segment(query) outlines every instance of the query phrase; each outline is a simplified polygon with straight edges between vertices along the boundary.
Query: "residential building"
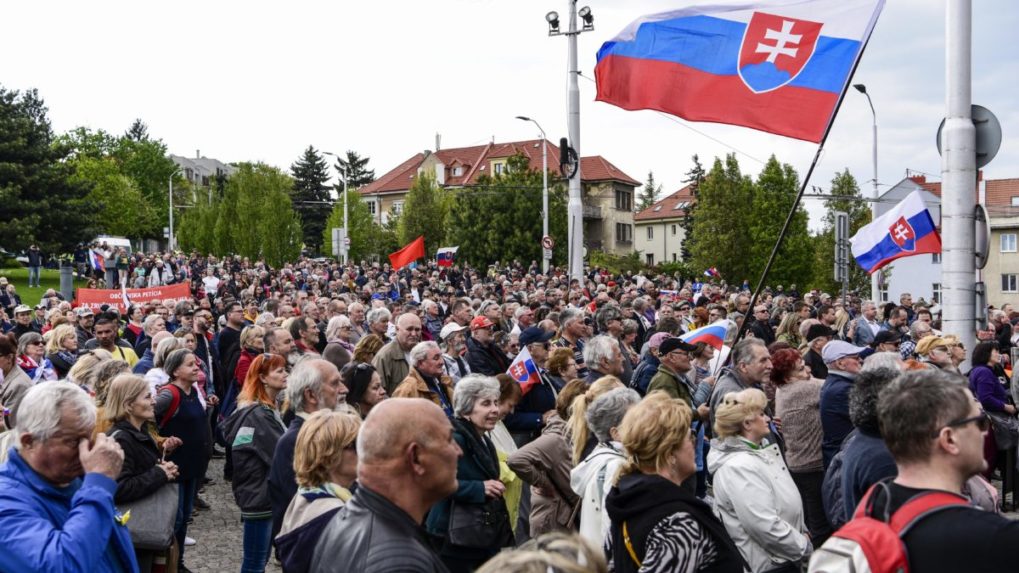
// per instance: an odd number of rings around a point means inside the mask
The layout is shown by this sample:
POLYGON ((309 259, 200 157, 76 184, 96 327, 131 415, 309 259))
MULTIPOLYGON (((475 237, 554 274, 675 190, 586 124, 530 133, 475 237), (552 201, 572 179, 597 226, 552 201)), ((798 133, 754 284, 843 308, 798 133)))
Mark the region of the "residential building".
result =
MULTIPOLYGON (((493 142, 478 146, 423 151, 412 156, 371 183, 359 189, 371 212, 379 224, 385 224, 391 215, 402 212, 404 202, 414 179, 420 173, 431 173, 439 185, 448 189, 471 187, 483 175, 495 176, 503 172, 510 157, 520 154, 528 159, 530 168, 539 171, 542 167, 542 139, 502 143, 493 142)), ((633 205, 636 187, 642 184, 623 172, 606 159, 596 155, 581 158, 581 171, 584 236, 587 250, 602 250, 616 254, 627 254, 633 250, 634 230, 633 205)), ((563 182, 556 168, 559 164, 559 147, 546 140, 550 185, 563 182)))
POLYGON ((181 174, 197 188, 208 188, 214 185, 217 177, 222 176, 228 177, 236 171, 234 167, 213 158, 208 158, 201 155, 200 150, 196 150, 196 155, 192 158, 170 154, 171 160, 181 168, 181 174))
POLYGON ((646 265, 651 266, 668 262, 677 262, 682 260, 681 249, 686 236, 681 224, 687 215, 688 209, 695 200, 690 186, 686 186, 662 199, 634 215, 635 232, 634 249, 640 253, 646 265))

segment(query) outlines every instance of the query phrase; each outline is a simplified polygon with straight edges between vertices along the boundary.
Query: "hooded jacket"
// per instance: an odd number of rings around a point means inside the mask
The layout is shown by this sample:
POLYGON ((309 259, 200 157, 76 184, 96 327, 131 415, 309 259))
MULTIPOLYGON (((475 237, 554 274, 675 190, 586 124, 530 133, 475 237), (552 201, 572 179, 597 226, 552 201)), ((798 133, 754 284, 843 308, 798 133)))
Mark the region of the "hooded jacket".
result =
POLYGON ((777 444, 755 448, 742 438, 728 437, 712 440, 707 460, 708 469, 713 475, 714 509, 753 572, 764 572, 781 564, 807 558, 813 549, 804 524, 802 503, 798 490, 789 473, 777 444))
POLYGON ((278 413, 264 404, 258 403, 239 408, 224 422, 224 433, 230 446, 233 465, 233 477, 231 484, 235 500, 241 511, 242 518, 253 519, 267 519, 272 517, 272 508, 268 488, 268 479, 275 447, 286 429, 278 413))
POLYGON ((606 498, 618 474, 619 469, 625 461, 622 445, 618 442, 611 442, 607 444, 601 443, 570 472, 570 482, 572 490, 582 498, 580 518, 580 534, 597 547, 603 544, 611 523, 605 509, 606 498))

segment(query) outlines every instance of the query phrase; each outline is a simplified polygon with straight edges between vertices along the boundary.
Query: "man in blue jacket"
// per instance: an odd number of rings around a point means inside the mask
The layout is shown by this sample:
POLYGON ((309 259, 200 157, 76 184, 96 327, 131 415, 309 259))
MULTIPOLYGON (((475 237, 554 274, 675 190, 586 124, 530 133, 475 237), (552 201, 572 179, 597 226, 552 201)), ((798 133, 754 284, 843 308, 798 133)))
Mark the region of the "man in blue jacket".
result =
POLYGON ((95 426, 96 410, 88 395, 72 383, 55 381, 34 386, 21 402, 16 429, 18 436, 15 447, 10 449, 8 460, 0 469, 0 518, 4 525, 0 530, 0 572, 40 571, 139 572, 125 517, 119 515, 113 501, 125 454, 117 443, 103 434, 98 435, 93 446, 89 440, 95 426))
POLYGON ((827 343, 822 350, 821 356, 828 369, 828 374, 822 387, 819 406, 823 434, 822 451, 824 468, 827 469, 833 457, 839 450, 844 439, 854 428, 849 412, 849 393, 862 366, 860 355, 866 348, 856 346, 842 340, 834 340, 827 343))

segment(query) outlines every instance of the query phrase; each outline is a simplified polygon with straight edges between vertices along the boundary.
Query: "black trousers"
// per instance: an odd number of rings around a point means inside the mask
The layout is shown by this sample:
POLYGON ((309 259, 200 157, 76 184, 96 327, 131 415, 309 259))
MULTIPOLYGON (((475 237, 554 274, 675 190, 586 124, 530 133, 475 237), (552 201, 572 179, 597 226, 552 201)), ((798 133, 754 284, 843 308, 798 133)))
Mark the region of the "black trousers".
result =
POLYGON ((822 485, 824 477, 824 472, 819 470, 811 472, 790 472, 800 494, 805 514, 805 522, 810 533, 813 546, 817 549, 832 533, 832 529, 825 515, 822 498, 822 485))

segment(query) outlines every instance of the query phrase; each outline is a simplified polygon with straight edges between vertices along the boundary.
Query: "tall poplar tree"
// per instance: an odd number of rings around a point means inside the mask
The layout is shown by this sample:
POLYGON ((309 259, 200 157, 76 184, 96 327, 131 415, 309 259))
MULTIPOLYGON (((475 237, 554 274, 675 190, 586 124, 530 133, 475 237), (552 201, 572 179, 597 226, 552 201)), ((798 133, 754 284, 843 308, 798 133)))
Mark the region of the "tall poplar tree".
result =
MULTIPOLYGON (((789 164, 780 164, 773 154, 759 175, 754 187, 752 206, 753 217, 750 221, 751 248, 749 254, 752 261, 750 283, 755 288, 777 240, 798 192, 800 183, 796 172, 789 164)), ((797 208, 765 284, 771 285, 795 283, 803 284, 812 274, 814 250, 808 227, 808 215, 801 202, 797 208)))
POLYGON ((647 180, 643 186, 641 191, 638 197, 638 201, 635 207, 635 212, 639 212, 648 208, 657 202, 662 190, 661 184, 656 183, 654 176, 653 171, 649 171, 647 180))
POLYGON ((331 209, 330 205, 331 197, 328 181, 330 177, 328 165, 321 154, 310 145, 304 152, 301 158, 290 167, 293 178, 293 189, 291 195, 294 205, 300 212, 303 240, 306 246, 313 252, 320 252, 325 222, 331 209))
POLYGON ((685 262, 690 262, 692 257, 692 251, 693 247, 696 243, 696 236, 694 233, 693 222, 696 216, 697 200, 699 187, 705 177, 705 172, 697 154, 692 155, 693 166, 685 175, 683 182, 690 186, 693 199, 685 210, 686 214, 680 223, 680 227, 684 230, 684 239, 681 246, 680 255, 681 260, 685 262))
POLYGON ((718 157, 698 189, 698 203, 693 221, 693 235, 697 238, 690 250, 696 268, 716 267, 724 278, 730 283, 739 283, 751 277, 754 265, 750 257, 752 240, 750 231, 754 185, 749 176, 743 175, 734 154, 728 154, 724 162, 718 157))

